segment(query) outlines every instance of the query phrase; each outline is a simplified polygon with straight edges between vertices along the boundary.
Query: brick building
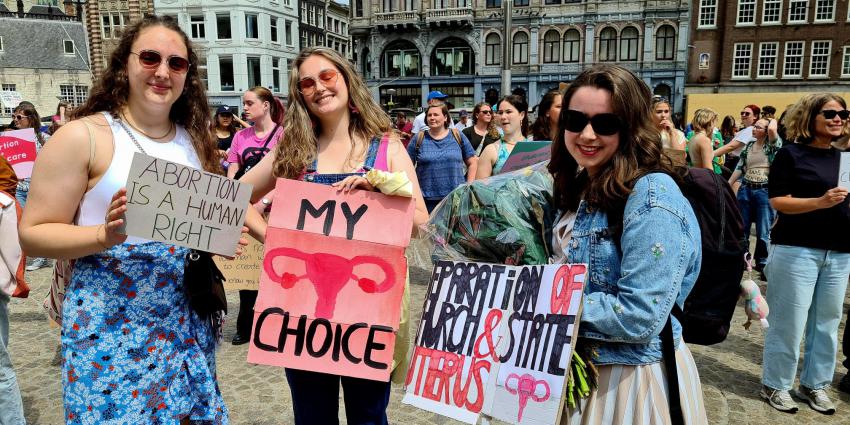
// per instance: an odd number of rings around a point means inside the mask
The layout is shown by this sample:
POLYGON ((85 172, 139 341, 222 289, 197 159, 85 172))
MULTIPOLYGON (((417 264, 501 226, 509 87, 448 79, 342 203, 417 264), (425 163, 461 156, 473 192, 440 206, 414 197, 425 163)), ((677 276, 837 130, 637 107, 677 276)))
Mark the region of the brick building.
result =
POLYGON ((153 13, 153 1, 145 0, 86 0, 85 5, 85 23, 90 45, 92 70, 96 78, 104 70, 112 52, 116 47, 124 28, 142 19, 144 15, 153 13))
POLYGON ((737 116, 740 108, 747 104, 772 105, 781 110, 807 92, 826 91, 847 95, 850 90, 850 12, 847 1, 827 0, 694 0, 692 7, 688 70, 686 89, 688 118, 696 108, 707 106, 716 109, 720 114, 737 116))

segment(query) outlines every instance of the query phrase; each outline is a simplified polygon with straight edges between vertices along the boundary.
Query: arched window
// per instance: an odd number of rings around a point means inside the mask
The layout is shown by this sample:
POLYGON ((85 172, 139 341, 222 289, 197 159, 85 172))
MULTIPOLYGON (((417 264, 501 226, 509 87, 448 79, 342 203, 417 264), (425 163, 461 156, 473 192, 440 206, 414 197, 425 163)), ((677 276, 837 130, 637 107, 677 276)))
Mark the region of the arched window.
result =
POLYGON ((629 26, 621 31, 620 40, 620 61, 638 61, 638 55, 639 35, 638 31, 635 27, 629 26))
POLYGON ((563 54, 564 62, 580 62, 581 46, 581 36, 578 30, 570 29, 564 35, 564 50, 563 54))
POLYGON ((501 65, 501 40, 499 35, 495 33, 490 33, 485 40, 485 65, 501 65))
POLYGON ((474 59, 471 48, 466 42, 458 38, 447 38, 437 44, 431 56, 431 72, 433 76, 469 75, 473 74, 474 59))
POLYGON ((388 45, 381 57, 381 78, 394 77, 413 77, 421 75, 420 54, 417 48, 412 42, 404 40, 397 40, 388 45))
POLYGON ((552 29, 545 33, 543 41, 543 63, 557 63, 560 59, 560 51, 559 47, 560 43, 560 35, 557 30, 552 29))
POLYGON ((656 60, 674 60, 675 44, 675 31, 673 27, 669 25, 663 25, 656 31, 656 42, 655 46, 656 54, 656 60))
POLYGON ((653 91, 653 95, 661 97, 665 99, 671 99, 671 95, 672 91, 670 86, 663 83, 656 86, 653 91))
POLYGON ((599 61, 616 61, 617 57, 617 34, 615 29, 611 27, 607 27, 600 32, 599 51, 599 61))
POLYGON ((523 32, 517 32, 513 38, 513 64, 528 64, 528 53, 529 39, 527 33, 523 32))

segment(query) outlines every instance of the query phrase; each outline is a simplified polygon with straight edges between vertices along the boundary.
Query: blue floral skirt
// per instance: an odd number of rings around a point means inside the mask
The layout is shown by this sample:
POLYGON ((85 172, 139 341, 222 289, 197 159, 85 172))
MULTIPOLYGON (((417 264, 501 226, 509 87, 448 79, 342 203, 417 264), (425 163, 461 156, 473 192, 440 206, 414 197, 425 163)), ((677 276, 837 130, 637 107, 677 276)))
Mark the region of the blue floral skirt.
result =
POLYGON ((66 424, 175 424, 187 417, 195 424, 228 424, 228 414, 215 378, 215 343, 212 328, 208 320, 202 320, 190 307, 183 283, 183 277, 186 249, 156 242, 117 245, 106 251, 77 260, 64 302, 62 340, 64 399, 66 424))

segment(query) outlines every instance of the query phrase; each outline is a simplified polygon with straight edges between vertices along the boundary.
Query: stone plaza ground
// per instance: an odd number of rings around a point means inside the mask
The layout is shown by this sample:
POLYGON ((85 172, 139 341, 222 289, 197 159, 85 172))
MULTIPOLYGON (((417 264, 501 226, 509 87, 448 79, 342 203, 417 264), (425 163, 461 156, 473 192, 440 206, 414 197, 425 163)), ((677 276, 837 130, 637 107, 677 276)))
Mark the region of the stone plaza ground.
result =
MULTIPOLYGON (((759 396, 763 334, 757 323, 747 331, 741 326, 746 319, 740 306, 736 311, 731 333, 725 342, 711 347, 690 346, 701 376, 706 407, 710 423, 719 425, 808 424, 850 424, 850 396, 831 389, 830 394, 838 408, 834 416, 821 415, 801 403, 799 412, 795 415, 781 413, 768 406, 759 396)), ((61 370, 57 349, 60 329, 49 325, 41 304, 48 289, 52 269, 42 269, 27 275, 32 291, 29 299, 13 299, 10 305, 11 339, 10 351, 21 387, 28 424, 63 424, 61 370)), ((225 329, 225 343, 218 352, 217 359, 220 384, 234 424, 259 425, 292 424, 293 418, 289 391, 282 369, 246 363, 247 345, 233 346, 228 343, 234 334, 235 313, 238 307, 238 294, 231 290, 228 295, 231 318, 225 329)), ((458 422, 401 403, 402 388, 396 385, 393 389, 389 413, 390 422, 394 424, 454 424, 458 422)), ((430 274, 426 268, 411 267, 412 315, 418 321, 430 274)), ((833 383, 835 387, 845 371, 839 364, 833 383)), ((344 412, 341 408, 340 417, 344 424, 344 412)), ((845 312, 849 303, 845 299, 845 312)))

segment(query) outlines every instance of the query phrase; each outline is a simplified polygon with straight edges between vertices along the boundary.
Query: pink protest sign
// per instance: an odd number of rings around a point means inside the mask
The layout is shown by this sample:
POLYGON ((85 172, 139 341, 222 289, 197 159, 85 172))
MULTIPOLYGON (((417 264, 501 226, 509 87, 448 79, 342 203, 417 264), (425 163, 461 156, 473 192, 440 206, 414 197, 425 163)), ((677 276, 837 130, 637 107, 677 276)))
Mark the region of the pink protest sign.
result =
POLYGON ((279 179, 266 238, 260 278, 260 291, 254 310, 255 319, 248 357, 249 362, 384 381, 389 380, 407 267, 404 251, 409 240, 413 211, 412 199, 358 191, 344 196, 328 186, 279 179), (388 226, 408 236, 386 235, 388 226))
POLYGON ((36 135, 32 128, 25 129, 9 131, 0 133, 0 154, 7 159, 12 166, 18 179, 30 178, 36 157, 36 135))

